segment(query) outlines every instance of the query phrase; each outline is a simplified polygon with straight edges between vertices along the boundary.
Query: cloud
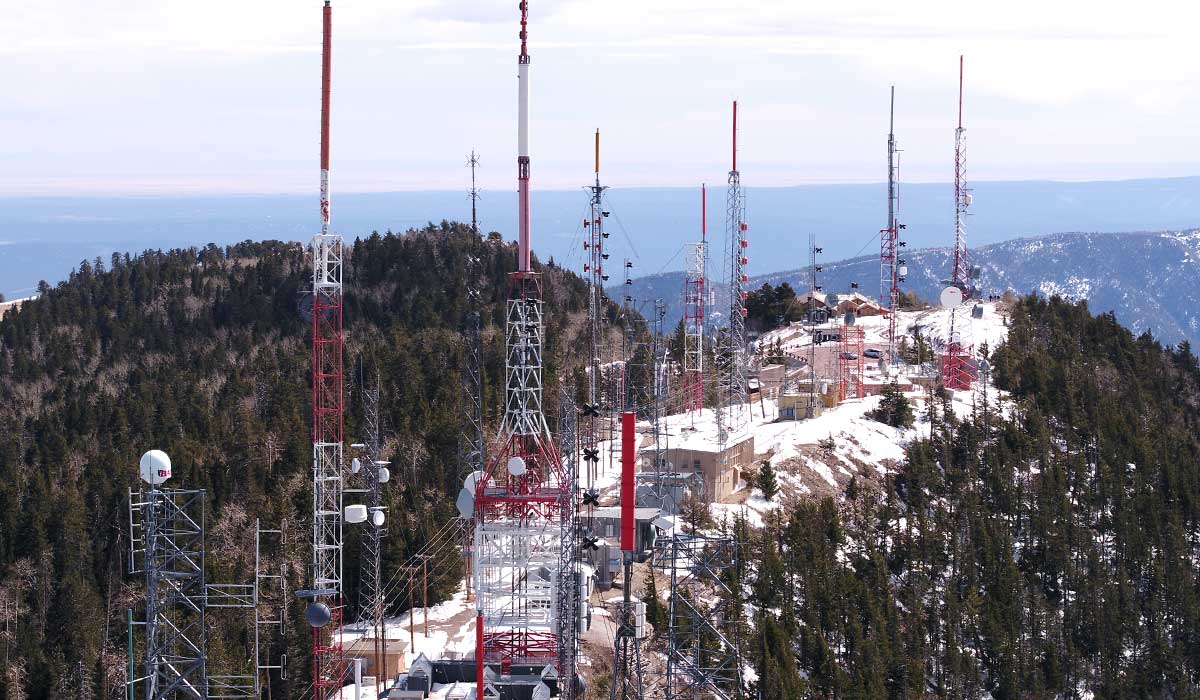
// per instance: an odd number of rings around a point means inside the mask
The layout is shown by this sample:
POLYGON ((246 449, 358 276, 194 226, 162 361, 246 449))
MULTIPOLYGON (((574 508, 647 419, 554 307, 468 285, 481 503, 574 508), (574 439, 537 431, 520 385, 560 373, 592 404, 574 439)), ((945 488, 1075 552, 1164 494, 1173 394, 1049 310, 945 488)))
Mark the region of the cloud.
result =
MULTIPOLYGON (((812 2, 789 0, 531 0, 536 181, 541 186, 571 187, 588 171, 587 137, 597 125, 606 131, 606 161, 614 184, 682 184, 723 179, 727 167, 728 101, 739 96, 744 104, 743 152, 747 181, 756 184, 880 179, 879 154, 888 85, 897 84, 897 121, 906 179, 944 180, 956 97, 958 54, 965 53, 973 177, 1120 176, 1190 168, 1187 154, 1200 153, 1200 138, 1190 126, 1200 119, 1200 95, 1191 32, 1200 22, 1200 3, 1141 2, 1137 7, 1038 0, 948 5, 940 0, 812 2)), ((0 128, 9 136, 0 146, 7 169, 0 191, 158 190, 281 191, 309 187, 316 114, 315 91, 322 0, 266 0, 219 4, 179 0, 130 0, 110 5, 81 0, 22 0, 0 26, 0 128)), ((335 184, 345 189, 458 187, 462 155, 474 148, 485 153, 487 187, 509 189, 514 136, 517 0, 335 0, 335 184)))

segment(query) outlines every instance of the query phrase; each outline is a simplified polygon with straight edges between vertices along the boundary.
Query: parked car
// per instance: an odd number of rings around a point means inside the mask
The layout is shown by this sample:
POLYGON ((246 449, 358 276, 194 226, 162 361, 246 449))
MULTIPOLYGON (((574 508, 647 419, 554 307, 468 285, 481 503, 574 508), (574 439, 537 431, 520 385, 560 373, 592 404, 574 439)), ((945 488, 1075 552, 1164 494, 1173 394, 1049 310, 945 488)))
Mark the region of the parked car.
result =
POLYGON ((864 350, 864 357, 872 359, 880 359, 882 355, 881 351, 877 349, 872 348, 864 350))
POLYGON ((858 354, 851 352, 842 352, 840 356, 843 359, 850 360, 854 360, 858 359, 858 354))

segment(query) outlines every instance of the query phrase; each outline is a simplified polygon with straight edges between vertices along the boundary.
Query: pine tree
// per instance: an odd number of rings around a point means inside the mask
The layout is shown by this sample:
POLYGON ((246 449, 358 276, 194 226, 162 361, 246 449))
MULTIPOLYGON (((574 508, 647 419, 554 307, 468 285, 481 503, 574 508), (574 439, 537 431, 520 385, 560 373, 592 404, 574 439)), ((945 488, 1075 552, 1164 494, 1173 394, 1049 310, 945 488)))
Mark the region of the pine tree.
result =
POLYGON ((911 403, 896 383, 892 382, 884 386, 882 392, 882 398, 878 407, 869 413, 870 418, 894 427, 907 428, 914 424, 915 416, 911 403))
POLYGON ((769 460, 763 460, 760 465, 757 475, 756 484, 757 488, 761 491, 765 499, 772 500, 778 492, 778 487, 776 477, 773 469, 769 460))

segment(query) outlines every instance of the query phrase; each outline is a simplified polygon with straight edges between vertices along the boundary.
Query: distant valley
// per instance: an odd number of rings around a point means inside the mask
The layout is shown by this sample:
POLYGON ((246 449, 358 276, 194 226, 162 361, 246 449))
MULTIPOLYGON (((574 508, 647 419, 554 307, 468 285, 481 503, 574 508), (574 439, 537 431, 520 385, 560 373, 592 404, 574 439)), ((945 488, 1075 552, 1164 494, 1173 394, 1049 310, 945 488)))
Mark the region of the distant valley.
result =
MULTIPOLYGON (((42 197, 0 199, 0 293, 12 298, 30 295, 41 279, 55 285, 83 260, 110 259, 113 252, 136 253, 146 249, 229 244, 246 240, 308 240, 318 222, 316 192, 311 195, 269 195, 170 197, 42 197)), ((1200 177, 1099 182, 976 182, 969 230, 972 247, 1063 231, 1185 230, 1200 226, 1200 177)), ((886 220, 884 183, 754 188, 754 173, 746 172, 750 273, 757 276, 805 265, 808 234, 816 234, 829 260, 851 259, 877 251, 877 233, 886 220)), ((621 277, 621 260, 631 258, 635 277, 683 268, 682 245, 700 238, 700 196, 697 188, 612 188, 607 193, 611 281, 621 277)), ((383 230, 403 231, 446 219, 470 220, 470 202, 464 190, 338 195, 333 199, 333 227, 350 239, 383 230)), ((552 258, 577 272, 582 272, 581 224, 587 201, 584 190, 533 192, 534 251, 544 260, 552 258)), ((901 184, 901 206, 907 241, 913 250, 948 244, 951 228, 953 191, 948 183, 901 184)), ((513 238, 517 197, 509 190, 484 191, 479 211, 481 229, 513 238)), ((714 263, 719 264, 725 214, 723 173, 709 186, 708 223, 714 263)))

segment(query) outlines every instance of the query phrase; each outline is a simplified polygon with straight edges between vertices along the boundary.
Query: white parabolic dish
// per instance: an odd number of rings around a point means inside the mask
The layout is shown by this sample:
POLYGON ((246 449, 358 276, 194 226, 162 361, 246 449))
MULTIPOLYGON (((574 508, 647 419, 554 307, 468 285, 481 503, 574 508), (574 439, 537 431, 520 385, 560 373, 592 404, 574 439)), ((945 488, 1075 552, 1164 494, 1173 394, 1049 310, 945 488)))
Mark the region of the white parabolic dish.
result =
POLYGON ((520 476, 526 473, 527 468, 525 460, 519 456, 513 456, 508 460, 507 467, 508 472, 513 476, 520 476))
POLYGON ((940 299, 942 307, 947 308, 955 308, 959 306, 963 303, 963 293, 958 287, 952 286, 948 286, 941 292, 940 299))

